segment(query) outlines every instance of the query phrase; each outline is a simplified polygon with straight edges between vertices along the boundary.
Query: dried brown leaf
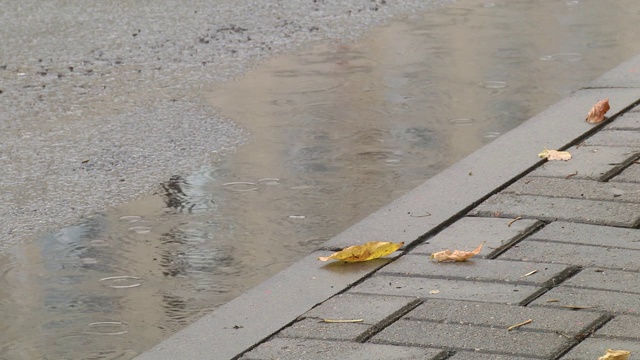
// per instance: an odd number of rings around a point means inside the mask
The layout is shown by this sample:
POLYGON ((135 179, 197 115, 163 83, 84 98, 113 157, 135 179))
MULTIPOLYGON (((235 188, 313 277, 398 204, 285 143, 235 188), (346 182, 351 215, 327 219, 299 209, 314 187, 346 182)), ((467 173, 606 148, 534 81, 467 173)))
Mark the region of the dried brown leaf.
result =
POLYGON ((538 154, 539 157, 544 158, 551 161, 554 160, 569 161, 572 157, 572 155, 568 152, 564 151, 550 150, 545 148, 543 151, 538 154))
POLYGON ((605 355, 598 358, 598 360, 628 360, 630 355, 630 351, 622 350, 616 350, 608 349, 605 355))
POLYGON ((439 262, 452 261, 459 262, 463 262, 467 260, 480 253, 484 243, 483 241, 477 248, 472 251, 464 251, 458 250, 452 251, 447 249, 443 251, 432 253, 430 257, 434 259, 439 262))
POLYGON ((609 100, 608 98, 597 102, 590 110, 585 120, 589 123, 599 123, 603 121, 606 117, 605 116, 606 112, 610 109, 609 100))

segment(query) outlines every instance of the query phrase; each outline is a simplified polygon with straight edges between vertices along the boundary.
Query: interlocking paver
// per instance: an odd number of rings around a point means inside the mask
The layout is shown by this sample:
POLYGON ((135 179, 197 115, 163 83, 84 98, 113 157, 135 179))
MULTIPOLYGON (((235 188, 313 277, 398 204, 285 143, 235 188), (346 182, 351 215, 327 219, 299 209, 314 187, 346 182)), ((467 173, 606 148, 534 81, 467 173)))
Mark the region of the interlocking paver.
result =
POLYGON ((640 183, 640 164, 636 163, 633 163, 619 174, 611 179, 610 181, 613 182, 638 183, 640 183))
MULTIPOLYGON (((604 129, 615 130, 640 130, 640 112, 628 112, 618 117, 604 129)), ((640 111, 640 110, 636 110, 636 111, 640 111)), ((634 109, 640 109, 636 108, 634 109)))
POLYGON ((452 356, 447 359, 450 360, 531 360, 531 357, 514 356, 508 355, 486 354, 479 353, 467 351, 458 351, 452 356))
POLYGON ((367 324, 372 325, 377 323, 406 307, 414 303, 417 299, 397 296, 368 295, 350 294, 346 293, 335 296, 303 315, 305 317, 310 317, 320 319, 363 319, 362 324, 367 324))
POLYGON ((497 215, 507 218, 513 218, 519 216, 547 221, 555 221, 560 220, 603 225, 627 227, 636 227, 640 222, 640 204, 598 201, 564 198, 553 198, 538 196, 506 194, 495 194, 469 213, 473 215, 489 217, 497 215))
POLYGON ((405 315, 404 319, 461 324, 492 327, 506 329, 511 326, 529 319, 534 321, 520 328, 522 330, 531 330, 551 332, 557 332, 574 335, 581 333, 590 328, 592 324, 600 319, 602 315, 597 313, 580 312, 564 309, 533 308, 513 305, 464 301, 430 299, 405 315))
POLYGON ((618 314, 640 314, 640 295, 636 293, 625 293, 602 290, 585 289, 559 286, 542 295, 529 305, 534 306, 555 307, 559 308, 571 306, 585 306, 590 308, 578 311, 587 311, 610 312, 618 314))
POLYGON ((604 339, 588 338, 574 348, 560 359, 563 360, 584 360, 597 359, 605 354, 608 349, 625 350, 629 351, 633 354, 630 360, 633 360, 640 352, 640 342, 636 341, 630 341, 610 339, 604 339))
POLYGON ((640 142, 640 132, 628 130, 602 130, 589 138, 583 143, 589 147, 617 147, 626 148, 629 146, 637 146, 640 142))
POLYGON ((526 177, 516 182, 503 191, 504 194, 525 195, 530 195, 550 197, 561 197, 578 199, 593 200, 640 203, 640 184, 628 183, 601 182, 590 180, 537 177, 526 177))
POLYGON ((380 270, 378 274, 397 275, 404 275, 465 280, 495 281, 519 283, 523 284, 541 286, 568 269, 567 265, 547 264, 532 262, 474 259, 459 263, 439 263, 434 261, 427 255, 413 255, 409 254, 402 257, 380 270), (534 271, 531 275, 523 276, 534 271))
POLYGON ((372 295, 348 294, 341 294, 327 301, 303 315, 304 318, 281 331, 277 336, 288 337, 299 337, 326 340, 350 340, 355 341, 363 337, 370 332, 377 326, 384 326, 386 321, 392 321, 417 305, 420 301, 415 298, 407 297, 372 295), (346 323, 324 322, 323 319, 340 320, 363 320, 356 323, 346 323))
POLYGON ((372 344, 364 344, 340 341, 326 341, 303 339, 276 338, 260 345, 240 358, 242 360, 325 360, 329 359, 356 360, 366 359, 371 360, 436 360, 443 359, 447 352, 438 349, 372 344))
MULTIPOLYGON (((571 161, 549 161, 529 174, 531 176, 554 177, 564 178, 572 174, 571 178, 578 179, 603 180, 610 177, 610 172, 619 167, 621 163, 629 162, 633 159, 637 158, 640 148, 636 147, 618 147, 596 146, 582 146, 570 148, 568 151, 573 155, 571 161)), ((640 142, 636 143, 640 146, 640 142)))
POLYGON ((504 245, 508 244, 538 227, 542 224, 535 220, 529 220, 525 219, 514 222, 509 226, 509 220, 493 218, 482 218, 466 217, 459 220, 432 238, 426 243, 415 248, 411 253, 418 254, 428 254, 448 248, 451 249, 458 249, 471 246, 474 247, 485 241, 485 245, 478 256, 485 257, 492 254, 498 249, 504 245))
POLYGON ((607 323, 594 334, 596 337, 626 338, 632 338, 640 341, 640 317, 628 315, 619 315, 607 323))
POLYGON ((286 328, 279 332, 277 336, 282 337, 307 338, 321 340, 347 340, 354 341, 368 330, 371 326, 359 323, 328 323, 318 319, 308 318, 299 321, 286 328))
POLYGON ((628 269, 640 271, 640 262, 637 260, 640 255, 640 251, 617 248, 609 248, 601 246, 580 245, 567 243, 546 242, 531 240, 525 240, 509 250, 499 258, 508 260, 536 261, 553 263, 616 269, 628 269))
POLYGON ((517 284, 454 280, 448 279, 437 279, 395 276, 376 275, 351 289, 351 293, 361 293, 395 295, 425 298, 439 298, 465 300, 472 300, 503 303, 518 303, 524 300, 537 291, 538 287, 534 286, 517 284))
POLYGON ((508 331, 503 328, 496 328, 464 325, 458 324, 447 324, 401 319, 374 336, 370 341, 376 343, 415 346, 441 347, 506 354, 550 357, 566 348, 571 344, 572 340, 554 333, 522 331, 508 331))
POLYGON ((530 239, 569 243, 627 248, 640 250, 640 230, 623 228, 611 227, 558 221, 547 225, 542 229, 531 236, 530 239))
POLYGON ((640 295, 640 273, 635 272, 612 270, 607 270, 596 268, 586 268, 563 283, 563 286, 579 287, 586 288, 638 293, 640 295))

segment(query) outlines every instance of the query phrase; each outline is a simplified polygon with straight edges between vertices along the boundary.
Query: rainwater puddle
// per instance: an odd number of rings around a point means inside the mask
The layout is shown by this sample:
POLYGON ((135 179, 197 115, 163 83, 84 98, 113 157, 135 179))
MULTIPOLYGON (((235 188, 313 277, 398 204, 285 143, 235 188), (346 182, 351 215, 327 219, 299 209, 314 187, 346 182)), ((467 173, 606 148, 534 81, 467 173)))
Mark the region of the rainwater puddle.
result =
MULTIPOLYGON (((355 44, 321 44, 292 55, 276 57, 236 81, 204 92, 204 98, 224 114, 245 126, 252 134, 251 141, 230 157, 224 157, 189 176, 173 176, 152 195, 86 219, 79 224, 9 249, 0 256, 0 358, 129 359, 309 253, 325 241, 478 148, 511 129, 640 50, 635 34, 640 15, 627 10, 635 7, 635 1, 484 1, 461 0, 449 7, 413 15, 372 32, 369 37, 355 44)), ((420 218, 431 214, 409 214, 420 218)))

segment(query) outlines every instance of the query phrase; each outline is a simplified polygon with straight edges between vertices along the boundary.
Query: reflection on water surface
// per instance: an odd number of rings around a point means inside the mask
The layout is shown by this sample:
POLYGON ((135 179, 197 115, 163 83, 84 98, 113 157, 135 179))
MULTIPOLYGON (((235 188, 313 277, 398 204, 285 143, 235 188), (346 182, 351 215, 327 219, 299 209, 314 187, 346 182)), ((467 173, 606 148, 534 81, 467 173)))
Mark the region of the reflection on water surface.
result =
POLYGON ((640 50, 634 35, 640 15, 633 0, 607 1, 464 1, 424 14, 416 14, 373 32, 370 37, 356 44, 322 44, 295 54, 274 58, 239 80, 200 94, 212 105, 253 132, 251 141, 231 157, 225 157, 188 176, 175 176, 159 187, 156 194, 119 207, 52 234, 10 249, 0 256, 0 358, 15 359, 38 358, 129 359, 304 255, 332 236, 548 106, 640 50))

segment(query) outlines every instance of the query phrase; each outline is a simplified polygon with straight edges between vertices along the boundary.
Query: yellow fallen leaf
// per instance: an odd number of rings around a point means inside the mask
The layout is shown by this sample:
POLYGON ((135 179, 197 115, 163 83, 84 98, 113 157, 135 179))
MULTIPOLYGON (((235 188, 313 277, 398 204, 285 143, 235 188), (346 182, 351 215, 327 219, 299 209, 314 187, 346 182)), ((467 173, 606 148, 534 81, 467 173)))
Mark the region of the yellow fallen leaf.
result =
POLYGON ((443 251, 433 253, 429 256, 439 262, 450 261, 463 262, 467 260, 480 253, 484 243, 483 241, 479 246, 472 251, 466 251, 456 250, 452 252, 448 249, 443 251))
POLYGON ((630 355, 630 351, 620 350, 614 350, 608 349, 605 355, 598 358, 598 360, 628 360, 630 355))
POLYGON ((605 118, 605 113, 610 109, 609 100, 608 98, 597 102, 590 110, 585 120, 589 123, 598 123, 602 122, 605 118))
POLYGON ((404 242, 397 243, 387 242, 369 242, 362 245, 356 245, 348 247, 327 257, 318 257, 319 260, 323 261, 327 261, 331 259, 339 260, 347 262, 359 262, 371 260, 391 254, 403 246, 404 242))
POLYGON ((568 152, 564 151, 550 150, 545 148, 542 152, 537 155, 542 158, 546 158, 548 160, 559 160, 566 161, 571 159, 572 155, 568 152))

